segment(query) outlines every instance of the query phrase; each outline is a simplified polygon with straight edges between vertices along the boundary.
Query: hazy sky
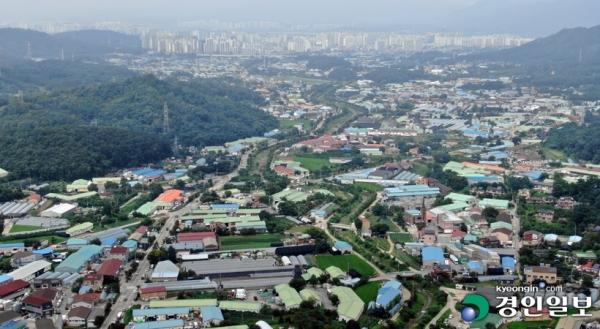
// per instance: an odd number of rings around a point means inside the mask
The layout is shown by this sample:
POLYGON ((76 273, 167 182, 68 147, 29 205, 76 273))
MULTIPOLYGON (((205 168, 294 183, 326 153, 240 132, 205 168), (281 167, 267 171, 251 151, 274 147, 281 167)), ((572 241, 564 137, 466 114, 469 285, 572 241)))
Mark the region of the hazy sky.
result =
POLYGON ((247 21, 256 20, 300 24, 329 23, 353 23, 359 26, 366 26, 399 31, 457 31, 471 34, 486 33, 516 33, 533 36, 543 36, 557 31, 565 27, 600 25, 600 1, 596 0, 23 0, 0 0, 0 22, 20 20, 34 21, 49 20, 67 20, 77 22, 87 22, 116 20, 160 26, 176 26, 178 21, 217 19, 224 21, 247 21))

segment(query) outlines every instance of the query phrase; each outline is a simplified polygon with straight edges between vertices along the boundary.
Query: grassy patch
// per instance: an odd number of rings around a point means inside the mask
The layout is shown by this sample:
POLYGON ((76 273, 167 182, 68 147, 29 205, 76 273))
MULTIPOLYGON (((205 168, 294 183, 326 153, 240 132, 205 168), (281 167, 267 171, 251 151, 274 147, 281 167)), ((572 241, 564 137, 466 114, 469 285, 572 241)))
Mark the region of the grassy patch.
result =
POLYGON ((54 238, 55 243, 59 243, 67 240, 68 239, 55 235, 48 235, 46 236, 34 237, 30 238, 26 238, 10 240, 2 241, 1 244, 18 243, 24 242, 25 240, 36 241, 48 240, 49 243, 52 243, 50 238, 54 238))
POLYGON ((410 267, 414 269, 420 269, 421 267, 419 263, 417 262, 410 256, 403 251, 402 250, 398 250, 394 248, 393 253, 396 258, 410 267))
POLYGON ((10 230, 10 233, 14 233, 23 232, 33 231, 41 229, 44 227, 25 225, 13 225, 10 230))
POLYGON ((376 282, 370 282, 357 288, 355 292, 361 299, 365 304, 367 304, 372 301, 374 301, 377 297, 377 293, 380 286, 380 282, 374 281, 376 282))
POLYGON ((412 167, 411 172, 416 173, 420 175, 425 176, 427 173, 429 169, 427 166, 416 162, 413 163, 413 169, 412 167))
POLYGON ((315 171, 320 170, 323 166, 328 167, 336 167, 339 165, 335 164, 331 164, 328 159, 313 158, 303 157, 293 157, 294 161, 300 162, 301 163, 303 167, 311 171, 315 171))
POLYGON ((367 238, 366 242, 367 241, 370 242, 377 247, 385 252, 386 252, 390 249, 390 245, 387 239, 385 238, 378 238, 373 237, 375 238, 367 238))
POLYGON ((375 270, 371 266, 356 255, 342 255, 338 256, 324 255, 318 255, 316 258, 319 268, 323 270, 330 266, 335 266, 339 268, 344 272, 348 270, 348 267, 357 271, 363 275, 368 277, 375 274, 375 270))
POLYGON ((376 192, 381 191, 384 189, 382 186, 373 183, 363 182, 355 182, 354 185, 365 189, 367 190, 376 192))
POLYGON ((441 317, 437 320, 436 325, 440 327, 443 326, 444 322, 444 320, 448 318, 452 312, 452 311, 453 310, 449 309, 445 311, 441 317))
POLYGON ((412 235, 408 233, 392 233, 394 234, 390 234, 390 239, 395 243, 401 243, 412 242, 412 235))
MULTIPOLYGON (((542 326, 550 326, 552 325, 554 321, 553 320, 549 320, 547 321, 533 321, 513 322, 509 323, 506 327, 508 329, 521 329, 538 328, 542 326)), ((556 323, 553 324, 556 325, 556 323)))
POLYGON ((257 249, 270 247, 271 243, 280 242, 282 237, 281 235, 275 234, 260 234, 262 235, 246 236, 226 236, 220 238, 221 246, 221 250, 251 249, 257 249))
POLYGON ((298 226, 291 228, 285 231, 294 232, 299 232, 303 233, 312 228, 316 228, 314 226, 308 225, 304 225, 302 226, 298 226))
POLYGON ((293 128, 294 125, 302 123, 303 125, 304 123, 304 129, 309 129, 311 126, 311 121, 306 119, 296 119, 294 120, 280 120, 282 128, 286 129, 290 129, 293 128))
POLYGON ((567 158, 566 154, 558 150, 552 149, 547 147, 543 147, 540 149, 547 160, 562 160, 567 158))
POLYGON ((135 305, 134 305, 125 312, 123 319, 123 324, 127 325, 129 323, 133 320, 133 310, 136 309, 140 309, 141 307, 142 306, 137 304, 135 305))

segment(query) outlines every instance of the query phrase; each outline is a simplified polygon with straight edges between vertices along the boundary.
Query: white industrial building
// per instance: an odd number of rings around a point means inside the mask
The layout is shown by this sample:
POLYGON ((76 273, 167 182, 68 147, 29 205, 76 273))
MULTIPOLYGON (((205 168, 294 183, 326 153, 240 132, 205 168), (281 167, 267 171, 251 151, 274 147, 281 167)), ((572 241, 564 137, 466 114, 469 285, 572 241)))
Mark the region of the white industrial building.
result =
POLYGON ((50 271, 52 267, 51 263, 44 260, 39 260, 28 264, 21 267, 7 274, 15 280, 19 280, 19 279, 24 281, 29 282, 33 281, 37 276, 45 272, 50 271))
POLYGON ((75 205, 63 203, 64 204, 59 204, 52 207, 42 212, 40 216, 45 217, 59 218, 72 213, 75 211, 76 207, 75 205))

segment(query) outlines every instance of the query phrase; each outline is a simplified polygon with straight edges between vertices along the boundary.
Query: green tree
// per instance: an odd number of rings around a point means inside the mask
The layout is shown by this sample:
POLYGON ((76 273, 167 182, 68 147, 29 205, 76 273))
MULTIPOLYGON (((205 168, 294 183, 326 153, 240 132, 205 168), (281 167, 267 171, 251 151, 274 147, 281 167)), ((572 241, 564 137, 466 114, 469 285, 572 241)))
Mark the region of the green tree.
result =
POLYGON ((362 229, 363 223, 360 219, 357 218, 354 222, 355 226, 357 230, 361 230, 362 229))
POLYGON ((295 290, 299 291, 303 290, 306 286, 306 282, 303 278, 299 277, 294 277, 289 283, 290 287, 294 288, 295 290))
POLYGON ((319 281, 318 280, 316 276, 314 275, 312 275, 309 280, 309 282, 313 287, 316 286, 319 281))

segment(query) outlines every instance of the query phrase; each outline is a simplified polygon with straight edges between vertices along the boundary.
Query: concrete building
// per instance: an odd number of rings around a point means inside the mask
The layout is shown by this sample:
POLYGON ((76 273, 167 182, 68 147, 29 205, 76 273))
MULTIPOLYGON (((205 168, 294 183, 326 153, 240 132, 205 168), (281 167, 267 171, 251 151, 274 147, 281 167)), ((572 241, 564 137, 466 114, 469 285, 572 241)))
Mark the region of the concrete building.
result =
POLYGON ((24 310, 28 313, 43 316, 52 316, 54 312, 53 304, 51 300, 44 298, 32 296, 26 296, 22 301, 24 310))
POLYGON ((97 274, 104 275, 110 275, 116 277, 118 277, 124 263, 122 260, 118 259, 110 259, 103 262, 102 266, 98 269, 97 274))
POLYGON ((83 280, 82 285, 91 287, 94 290, 98 290, 102 287, 104 278, 102 274, 88 274, 83 277, 83 280))
POLYGON ((357 321, 361 315, 364 309, 364 303, 356 293, 351 289, 347 287, 335 287, 331 289, 333 294, 337 295, 340 301, 337 308, 338 316, 338 321, 348 321, 353 320, 357 321))
POLYGON ((79 235, 88 232, 92 232, 93 228, 93 223, 89 222, 85 222, 77 225, 66 230, 66 233, 71 237, 79 235))
POLYGON ((16 280, 0 285, 0 298, 7 300, 13 300, 22 296, 29 292, 30 288, 30 284, 28 282, 21 280, 16 280))
POLYGON ((25 251, 23 252, 18 252, 12 255, 11 259, 10 260, 12 266, 15 267, 19 267, 32 263, 32 262, 41 260, 44 257, 40 254, 37 254, 30 251, 25 251))
POLYGON ((87 325, 88 318, 91 312, 91 308, 81 307, 77 307, 70 309, 67 315, 67 325, 75 327, 79 326, 83 327, 87 325))
POLYGON ((557 272, 556 268, 546 265, 544 266, 525 266, 524 270, 525 282, 532 284, 536 280, 544 281, 550 284, 558 282, 557 272))
POLYGON ((5 255, 11 255, 16 253, 25 251, 25 248, 24 243, 20 242, 22 243, 16 243, 0 244, 0 252, 4 254, 5 255))
POLYGON ((120 246, 118 247, 114 247, 110 249, 108 256, 109 259, 115 259, 123 261, 126 264, 129 259, 129 249, 125 247, 120 246))
POLYGON ((353 250, 352 246, 348 243, 343 241, 336 241, 333 246, 343 254, 347 254, 345 253, 351 254, 353 250))
POLYGON ((161 299, 165 299, 167 295, 167 291, 166 287, 162 286, 158 286, 160 287, 151 287, 141 288, 140 291, 140 297, 142 300, 161 299))
POLYGON ((202 323, 203 327, 208 327, 219 326, 224 320, 223 314, 220 308, 216 306, 207 306, 201 308, 200 311, 202 318, 202 323))
POLYGON ((132 313, 134 322, 147 321, 162 321, 172 319, 186 319, 189 317, 190 311, 189 307, 167 307, 165 308, 154 308, 138 309, 134 309, 132 313))

